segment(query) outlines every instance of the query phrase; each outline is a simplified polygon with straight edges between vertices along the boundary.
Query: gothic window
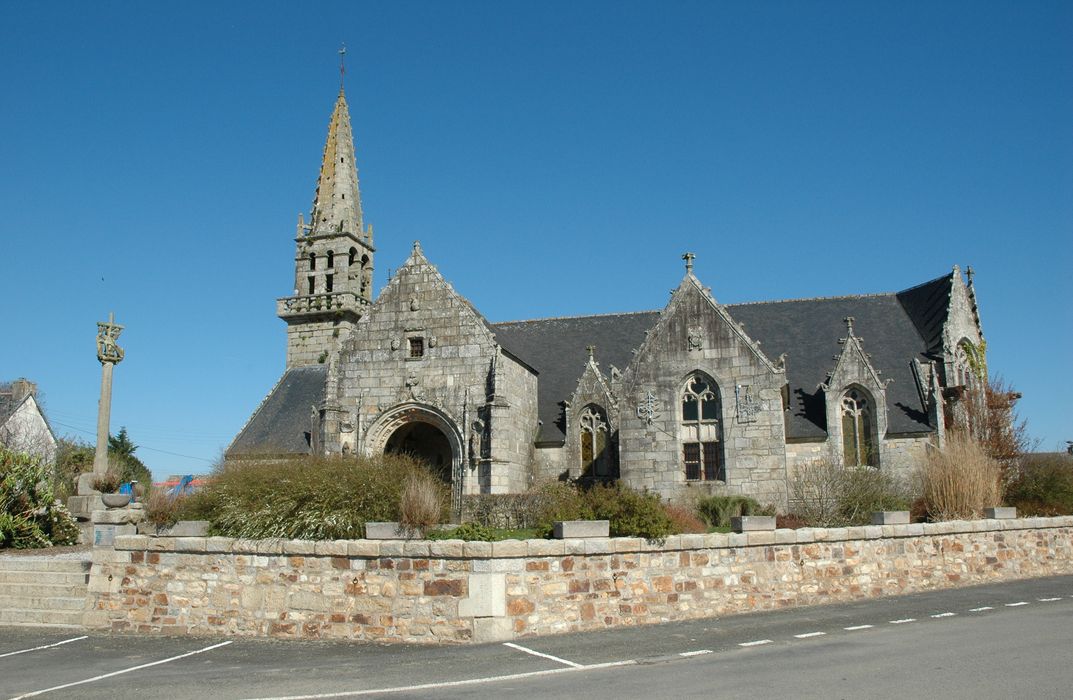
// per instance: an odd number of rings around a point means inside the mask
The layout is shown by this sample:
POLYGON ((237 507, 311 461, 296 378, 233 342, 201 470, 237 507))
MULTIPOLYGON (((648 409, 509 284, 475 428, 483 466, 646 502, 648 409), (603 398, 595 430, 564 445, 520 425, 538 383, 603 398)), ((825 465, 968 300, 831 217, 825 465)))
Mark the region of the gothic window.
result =
POLYGON ((315 279, 312 275, 307 278, 308 286, 308 294, 312 295, 315 291, 315 279))
POLYGON ((333 274, 329 274, 325 276, 325 291, 329 293, 333 291, 333 274))
POLYGON ((681 397, 682 451, 687 481, 726 481, 725 466, 722 441, 721 407, 718 386, 710 378, 698 373, 688 378, 681 397))
POLYGON ((326 265, 328 269, 334 268, 334 252, 330 251, 326 255, 327 260, 326 265))
POLYGON ((349 249, 348 260, 348 268, 353 266, 356 260, 357 252, 356 248, 352 247, 349 249))
POLYGON ((581 477, 609 478, 613 476, 612 454, 609 428, 604 411, 597 406, 589 405, 582 412, 579 418, 579 430, 581 446, 581 477))
POLYGON ((423 357, 424 353, 424 339, 420 337, 414 337, 409 339, 409 357, 414 359, 423 357))
POLYGON ((309 265, 309 270, 313 272, 316 268, 316 257, 315 253, 310 253, 308 257, 309 265))
POLYGON ((843 396, 841 402, 841 412, 844 465, 849 466, 869 466, 878 467, 878 454, 876 449, 874 435, 875 421, 873 404, 862 390, 852 387, 843 396))

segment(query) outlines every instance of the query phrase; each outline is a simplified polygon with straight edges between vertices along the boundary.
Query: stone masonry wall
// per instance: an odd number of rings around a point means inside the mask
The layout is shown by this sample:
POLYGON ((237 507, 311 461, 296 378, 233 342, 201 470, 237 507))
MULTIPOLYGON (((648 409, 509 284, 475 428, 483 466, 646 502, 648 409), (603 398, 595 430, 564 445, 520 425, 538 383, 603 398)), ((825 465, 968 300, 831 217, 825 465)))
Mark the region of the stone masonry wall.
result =
MULTIPOLYGON (((928 444, 935 444, 932 436, 923 435, 886 438, 881 440, 880 469, 889 473, 898 478, 907 479, 911 478, 918 467, 925 462, 928 444)), ((791 476, 799 465, 822 459, 830 459, 833 450, 829 440, 787 443, 786 447, 787 473, 791 476)))
POLYGON ((441 541, 254 541, 223 538, 183 538, 117 537, 115 548, 95 548, 84 625, 116 632, 352 639, 385 642, 477 642, 717 616, 766 609, 837 602, 1007 580, 1073 573, 1073 516, 847 528, 672 536, 660 544, 633 538, 483 542, 441 541))
POLYGON ((785 505, 786 462, 785 433, 781 390, 785 382, 785 373, 771 365, 691 275, 684 280, 625 373, 618 399, 622 407, 619 434, 620 478, 630 488, 651 490, 671 500, 685 495, 691 488, 751 496, 762 502, 785 505), (718 386, 722 409, 721 423, 727 482, 687 482, 681 452, 681 394, 688 375, 697 370, 711 377, 718 386), (647 395, 651 397, 649 417, 637 412, 647 395), (744 395, 740 406, 735 389, 748 393, 751 410, 745 410, 744 395))

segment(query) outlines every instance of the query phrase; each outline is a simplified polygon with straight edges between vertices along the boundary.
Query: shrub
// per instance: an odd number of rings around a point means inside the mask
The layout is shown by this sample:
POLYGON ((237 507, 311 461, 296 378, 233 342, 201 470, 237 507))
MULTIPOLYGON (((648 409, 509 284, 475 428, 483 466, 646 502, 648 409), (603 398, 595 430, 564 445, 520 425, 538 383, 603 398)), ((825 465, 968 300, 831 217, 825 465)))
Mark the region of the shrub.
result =
POLYGON ((449 504, 449 494, 442 480, 426 472, 415 472, 407 476, 400 498, 399 521, 408 531, 423 531, 442 521, 445 512, 449 504))
POLYGON ((543 530, 550 533, 556 520, 590 519, 609 520, 610 536, 643 537, 650 540, 660 540, 678 531, 657 495, 634 491, 616 483, 612 484, 596 484, 584 489, 567 485, 554 489, 548 488, 543 530))
POLYGON ((987 454, 984 447, 964 433, 952 431, 949 435, 943 450, 930 450, 920 473, 922 494, 929 517, 934 520, 941 520, 978 517, 985 507, 996 506, 1002 502, 1003 472, 1002 465, 987 454))
POLYGON ((907 510, 912 500, 908 487, 884 471, 869 467, 842 467, 827 459, 820 459, 798 465, 789 481, 790 510, 809 525, 823 527, 863 525, 871 523, 871 514, 878 510, 907 510))
POLYGON ((1049 516, 1073 514, 1073 458, 1066 455, 1054 454, 1052 455, 1026 456, 1020 468, 1015 472, 1006 492, 1006 503, 1017 508, 1020 514, 1031 516, 1049 516))
POLYGON ((54 544, 73 544, 77 542, 79 533, 75 522, 65 508, 55 503, 49 469, 37 458, 0 447, 0 547, 23 548, 35 548, 48 547, 54 544))
POLYGON ((856 467, 843 470, 838 506, 838 513, 843 522, 848 525, 870 525, 872 512, 883 511, 908 510, 912 500, 907 487, 888 473, 871 467, 856 467))
POLYGON ((428 539, 438 540, 447 539, 456 539, 470 541, 495 541, 500 538, 494 529, 478 523, 470 521, 464 523, 457 528, 431 531, 427 535, 428 539))
POLYGON ((201 491, 185 498, 181 515, 186 518, 191 510, 199 511, 211 524, 213 532, 226 536, 250 538, 331 539, 361 538, 366 521, 399 521, 403 486, 411 475, 427 474, 427 470, 412 459, 396 454, 374 457, 302 457, 283 460, 229 464, 220 469, 201 491))
POLYGON ((538 527, 543 513, 547 506, 549 499, 557 498, 558 489, 567 487, 557 482, 536 486, 523 493, 517 494, 490 494, 468 495, 463 498, 463 519, 494 528, 513 529, 525 529, 538 527))
POLYGON ((700 518, 711 528, 729 528, 731 524, 731 518, 736 517, 754 515, 774 515, 774 509, 769 506, 762 506, 752 498, 741 496, 714 495, 701 498, 695 503, 695 509, 700 518))
POLYGON ((696 512, 691 507, 675 504, 665 504, 664 508, 672 524, 675 531, 681 533, 703 533, 707 532, 710 526, 696 514, 696 512))
POLYGON ((842 469, 829 459, 816 459, 797 465, 788 482, 790 510, 812 526, 831 527, 840 523, 839 502, 842 469))

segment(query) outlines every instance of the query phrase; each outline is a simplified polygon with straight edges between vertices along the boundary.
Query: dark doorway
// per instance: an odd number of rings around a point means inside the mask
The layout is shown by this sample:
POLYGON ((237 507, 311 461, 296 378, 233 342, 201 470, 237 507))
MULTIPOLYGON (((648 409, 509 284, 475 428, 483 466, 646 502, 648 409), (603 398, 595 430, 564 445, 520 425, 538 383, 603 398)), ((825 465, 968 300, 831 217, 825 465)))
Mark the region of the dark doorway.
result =
POLYGON ((447 483, 451 483, 452 459, 452 450, 447 437, 437 428, 427 423, 415 421, 405 424, 394 432, 388 440, 384 450, 385 454, 407 454, 426 464, 447 483))

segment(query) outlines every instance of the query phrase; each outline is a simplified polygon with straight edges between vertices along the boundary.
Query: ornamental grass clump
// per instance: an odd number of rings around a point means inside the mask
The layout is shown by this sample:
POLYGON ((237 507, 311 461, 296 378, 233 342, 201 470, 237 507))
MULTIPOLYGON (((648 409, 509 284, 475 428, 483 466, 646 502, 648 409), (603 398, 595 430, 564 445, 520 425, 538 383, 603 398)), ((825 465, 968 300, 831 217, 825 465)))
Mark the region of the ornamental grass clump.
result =
POLYGON ((0 447, 0 548, 30 549, 50 547, 54 545, 73 545, 78 543, 79 529, 69 512, 61 505, 55 502, 50 470, 37 458, 0 447))
POLYGON ((224 465, 200 492, 190 497, 210 523, 213 534, 254 539, 274 538, 319 540, 362 538, 366 521, 399 521, 403 489, 409 478, 429 474, 424 467, 411 458, 397 455, 384 455, 375 457, 304 457, 281 460, 233 463, 224 465))
POLYGON ((407 476, 400 495, 399 522, 410 533, 421 533, 442 522, 450 501, 447 487, 441 479, 427 472, 414 472, 407 476))
POLYGON ((1002 503, 1003 489, 1003 468, 1000 462, 989 456, 983 447, 969 436, 961 432, 950 432, 943 450, 930 450, 920 473, 922 495, 928 515, 932 520, 946 520, 979 517, 984 508, 996 506, 1002 503))

